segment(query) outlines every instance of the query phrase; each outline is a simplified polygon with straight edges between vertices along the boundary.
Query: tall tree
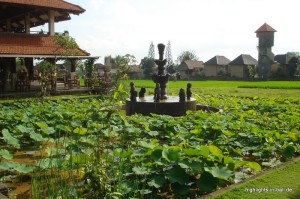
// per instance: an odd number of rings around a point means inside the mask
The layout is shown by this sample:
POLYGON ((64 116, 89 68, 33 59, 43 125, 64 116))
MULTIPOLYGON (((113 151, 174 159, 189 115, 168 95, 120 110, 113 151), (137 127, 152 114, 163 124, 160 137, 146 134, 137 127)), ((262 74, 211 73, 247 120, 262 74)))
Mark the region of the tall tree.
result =
POLYGON ((288 73, 290 77, 292 77, 296 74, 297 68, 299 64, 299 57, 291 57, 288 62, 288 73))
POLYGON ((118 55, 112 59, 112 63, 113 67, 117 69, 117 70, 114 76, 114 83, 119 86, 120 80, 128 78, 127 73, 129 69, 128 66, 133 57, 135 60, 135 57, 128 54, 124 56, 118 55))
POLYGON ((137 61, 134 55, 127 54, 123 56, 125 60, 126 58, 128 62, 128 65, 134 65, 138 62, 137 61))
POLYGON ((288 57, 288 67, 287 71, 289 76, 292 77, 295 75, 296 75, 298 66, 300 63, 300 53, 298 52, 289 52, 287 53, 288 57))
POLYGON ((152 41, 149 48, 148 57, 149 59, 153 59, 154 61, 155 57, 155 48, 153 43, 152 41))
POLYGON ((182 63, 184 61, 190 60, 194 60, 198 61, 199 59, 195 53, 191 51, 183 51, 177 58, 177 60, 178 64, 182 63))
POLYGON ((166 51, 165 55, 167 63, 167 69, 168 67, 173 65, 173 62, 171 50, 171 45, 170 41, 169 41, 166 47, 166 51))

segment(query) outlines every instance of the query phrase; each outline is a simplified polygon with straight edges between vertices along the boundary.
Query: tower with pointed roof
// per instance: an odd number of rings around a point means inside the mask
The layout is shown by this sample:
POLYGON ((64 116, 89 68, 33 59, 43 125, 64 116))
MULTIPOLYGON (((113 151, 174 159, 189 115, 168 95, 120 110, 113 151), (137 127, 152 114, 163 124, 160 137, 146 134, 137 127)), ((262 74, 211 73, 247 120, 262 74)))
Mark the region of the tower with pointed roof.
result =
POLYGON ((258 74, 260 78, 268 78, 270 74, 271 69, 271 65, 274 63, 274 55, 272 51, 272 46, 274 46, 274 33, 277 31, 265 22, 259 29, 255 31, 256 35, 257 36, 259 40, 257 50, 258 48, 258 74))

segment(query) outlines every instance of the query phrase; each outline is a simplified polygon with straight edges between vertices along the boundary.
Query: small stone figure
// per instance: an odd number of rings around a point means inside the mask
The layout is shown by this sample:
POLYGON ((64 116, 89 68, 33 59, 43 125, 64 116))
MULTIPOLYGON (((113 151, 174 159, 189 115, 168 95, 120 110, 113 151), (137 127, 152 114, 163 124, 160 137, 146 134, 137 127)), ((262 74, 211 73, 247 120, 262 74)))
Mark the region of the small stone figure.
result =
POLYGON ((139 98, 143 98, 145 95, 146 89, 145 88, 141 88, 141 89, 139 93, 139 98))
POLYGON ((185 93, 184 89, 181 88, 179 92, 179 102, 185 102, 186 101, 185 98, 185 93))
POLYGON ((130 82, 130 95, 134 90, 135 92, 135 86, 133 82, 130 82))
POLYGON ((187 90, 186 94, 187 96, 187 100, 190 100, 192 95, 191 88, 192 84, 191 86, 191 83, 188 83, 187 86, 187 90))
POLYGON ((155 102, 159 102, 161 97, 161 91, 160 84, 158 83, 156 83, 156 87, 154 91, 154 100, 155 102))
POLYGON ((130 98, 131 102, 136 102, 137 92, 136 90, 135 92, 135 87, 133 82, 130 82, 130 98))

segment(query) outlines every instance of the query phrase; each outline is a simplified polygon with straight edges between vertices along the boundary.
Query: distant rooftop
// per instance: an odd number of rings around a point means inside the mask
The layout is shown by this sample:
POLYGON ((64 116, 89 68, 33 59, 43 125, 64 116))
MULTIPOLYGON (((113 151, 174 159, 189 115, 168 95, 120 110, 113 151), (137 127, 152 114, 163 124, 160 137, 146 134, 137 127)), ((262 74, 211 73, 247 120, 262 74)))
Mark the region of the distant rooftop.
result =
POLYGON ((215 56, 203 64, 208 65, 218 65, 222 66, 222 65, 224 66, 229 64, 230 62, 230 60, 224 56, 217 56, 219 55, 215 56))
POLYGON ((242 54, 235 59, 228 64, 231 65, 257 65, 258 63, 258 61, 254 58, 251 56, 247 54, 242 54))
POLYGON ((288 64, 288 55, 286 54, 282 54, 280 55, 276 55, 274 58, 274 60, 280 64, 288 64))
POLYGON ((264 23, 259 29, 255 31, 255 33, 260 32, 276 32, 276 30, 266 23, 264 23))
POLYGON ((185 61, 180 65, 184 64, 189 68, 187 69, 192 70, 198 68, 202 69, 204 68, 203 61, 189 60, 185 61))

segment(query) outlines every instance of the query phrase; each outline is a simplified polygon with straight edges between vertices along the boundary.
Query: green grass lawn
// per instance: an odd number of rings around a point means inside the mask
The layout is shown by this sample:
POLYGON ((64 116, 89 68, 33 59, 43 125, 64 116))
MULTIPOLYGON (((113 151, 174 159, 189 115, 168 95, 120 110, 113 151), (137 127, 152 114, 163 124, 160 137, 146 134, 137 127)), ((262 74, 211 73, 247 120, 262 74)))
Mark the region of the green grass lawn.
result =
MULTIPOLYGON (((180 87, 185 89, 188 82, 192 82, 192 92, 200 95, 205 94, 219 95, 220 94, 224 95, 239 96, 251 97, 255 96, 266 97, 272 97, 276 98, 281 97, 294 97, 298 98, 300 95, 300 81, 269 81, 257 82, 235 81, 174 81, 170 81, 167 85, 167 91, 168 95, 178 95, 180 87)), ((128 80, 123 82, 125 86, 126 91, 129 90, 129 83, 134 82, 137 92, 141 87, 145 87, 147 91, 146 92, 147 95, 152 95, 155 85, 152 80, 128 80)))
POLYGON ((212 198, 219 199, 237 199, 241 198, 246 199, 254 199, 252 198, 258 199, 262 198, 275 199, 300 199, 300 161, 299 157, 296 161, 288 165, 272 171, 266 174, 236 186, 234 188, 220 194, 212 198))
MULTIPOLYGON (((194 88, 218 87, 235 88, 260 88, 281 89, 300 89, 300 81, 250 81, 206 81, 200 80, 202 81, 170 81, 168 82, 168 86, 174 88, 185 88, 187 83, 191 82, 194 88)), ((141 87, 152 88, 156 87, 152 80, 128 80, 127 82, 131 81, 135 83, 136 87, 141 87)))

